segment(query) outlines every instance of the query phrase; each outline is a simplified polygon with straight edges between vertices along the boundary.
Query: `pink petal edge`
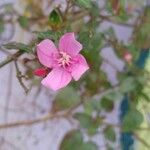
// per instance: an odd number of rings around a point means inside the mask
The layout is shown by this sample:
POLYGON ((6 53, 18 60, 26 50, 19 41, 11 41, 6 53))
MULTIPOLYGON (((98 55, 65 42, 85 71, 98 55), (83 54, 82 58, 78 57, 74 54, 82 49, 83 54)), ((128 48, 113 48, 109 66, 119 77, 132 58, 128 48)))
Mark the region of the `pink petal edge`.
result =
POLYGON ((56 68, 52 70, 47 76, 47 77, 42 80, 42 84, 47 87, 55 91, 60 89, 61 88, 62 88, 68 85, 72 78, 70 73, 61 68, 56 68))
POLYGON ((59 50, 65 52, 71 56, 75 56, 80 52, 82 48, 82 44, 78 42, 75 38, 75 36, 73 32, 69 32, 71 33, 67 33, 62 36, 59 41, 59 50))
POLYGON ((41 64, 42 64, 47 67, 51 68, 53 63, 53 60, 52 55, 56 53, 58 53, 57 49, 52 41, 48 39, 46 39, 44 40, 37 45, 37 52, 38 58, 41 64))
POLYGON ((89 67, 84 57, 80 54, 78 54, 75 59, 77 59, 77 60, 76 64, 73 65, 71 71, 72 69, 71 74, 75 81, 79 80, 82 75, 89 69, 89 67))

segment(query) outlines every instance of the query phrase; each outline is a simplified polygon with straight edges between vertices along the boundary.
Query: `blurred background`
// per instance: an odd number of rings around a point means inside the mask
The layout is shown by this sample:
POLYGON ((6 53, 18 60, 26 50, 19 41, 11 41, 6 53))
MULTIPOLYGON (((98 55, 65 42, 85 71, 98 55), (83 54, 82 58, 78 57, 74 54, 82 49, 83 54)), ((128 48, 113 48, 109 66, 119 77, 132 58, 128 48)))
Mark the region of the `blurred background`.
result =
POLYGON ((54 0, 1 0, 0 3, 0 150, 132 150, 150 150, 150 144, 149 135, 150 131, 149 76, 149 66, 150 14, 150 1, 146 0, 54 0), (46 88, 41 85, 41 78, 34 76, 33 71, 42 65, 37 61, 35 46, 42 40, 48 38, 57 43, 62 34, 71 31, 75 32, 78 40, 83 44, 82 54, 85 56, 90 67, 89 71, 77 82, 74 81, 65 88, 59 91, 54 92, 46 88))

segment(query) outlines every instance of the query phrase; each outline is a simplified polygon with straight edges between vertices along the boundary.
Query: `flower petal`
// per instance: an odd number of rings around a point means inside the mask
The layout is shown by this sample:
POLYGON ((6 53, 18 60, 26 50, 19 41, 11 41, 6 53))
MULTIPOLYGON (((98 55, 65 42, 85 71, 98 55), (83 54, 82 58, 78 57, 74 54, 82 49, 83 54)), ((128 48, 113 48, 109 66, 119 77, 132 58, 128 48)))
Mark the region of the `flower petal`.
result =
POLYGON ((68 85, 71 80, 72 79, 71 74, 64 70, 65 69, 60 68, 56 68, 52 70, 47 76, 47 77, 42 80, 42 84, 47 87, 50 88, 55 91, 68 85))
POLYGON ((60 39, 59 44, 59 50, 65 52, 71 56, 74 56, 78 54, 82 48, 82 45, 76 40, 73 32, 69 33, 67 33, 63 35, 60 39))
POLYGON ((80 54, 79 54, 74 58, 76 59, 76 63, 72 66, 71 70, 71 74, 75 81, 79 80, 83 73, 85 73, 89 68, 89 67, 84 57, 80 54))
POLYGON ((53 59, 53 54, 58 53, 58 52, 54 44, 51 40, 47 39, 44 40, 37 45, 37 53, 40 63, 47 67, 51 68, 52 67, 53 59))

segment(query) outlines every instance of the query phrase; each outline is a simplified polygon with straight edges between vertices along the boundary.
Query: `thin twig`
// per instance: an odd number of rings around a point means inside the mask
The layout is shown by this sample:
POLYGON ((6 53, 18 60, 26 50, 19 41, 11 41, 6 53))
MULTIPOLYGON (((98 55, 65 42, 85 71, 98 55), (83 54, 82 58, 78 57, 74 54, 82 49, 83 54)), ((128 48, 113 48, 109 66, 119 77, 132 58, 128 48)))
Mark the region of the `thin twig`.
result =
POLYGON ((12 93, 11 89, 12 91, 12 85, 13 81, 12 76, 13 78, 12 74, 13 72, 13 68, 10 64, 9 72, 9 76, 8 83, 9 84, 6 96, 5 110, 5 122, 9 121, 8 120, 8 116, 9 110, 10 101, 12 93))
POLYGON ((37 119, 31 120, 20 121, 12 123, 2 124, 0 125, 0 129, 13 128, 13 127, 24 126, 29 126, 37 123, 41 123, 47 121, 51 119, 63 117, 66 115, 62 114, 64 115, 57 115, 59 114, 53 115, 49 114, 45 116, 37 119))
POLYGON ((17 75, 18 80, 23 89, 24 89, 25 93, 28 93, 29 89, 27 88, 23 82, 22 78, 22 74, 20 70, 19 71, 19 67, 16 60, 14 62, 15 64, 17 75))
POLYGON ((148 150, 150 149, 150 145, 146 142, 145 141, 145 140, 140 137, 135 133, 134 134, 134 135, 138 141, 139 140, 146 148, 147 146, 148 150))
MULTIPOLYGON (((74 110, 82 104, 82 102, 79 102, 79 103, 71 108, 67 111, 62 114, 59 113, 55 114, 51 115, 53 114, 49 114, 43 117, 37 119, 31 120, 20 121, 19 123, 19 121, 12 123, 2 124, 0 125, 0 129, 13 128, 13 127, 24 126, 29 126, 37 123, 41 123, 52 119, 58 118, 62 118, 66 117, 65 118, 69 117, 69 115, 71 115, 74 110)), ((97 96, 99 97, 104 96, 104 95, 109 93, 112 92, 112 91, 117 89, 119 87, 115 87, 112 89, 110 89, 106 91, 104 91, 99 95, 97 96)))
POLYGON ((113 19, 113 15, 112 17, 110 16, 105 16, 100 14, 99 18, 103 20, 104 22, 104 20, 111 23, 118 25, 132 28, 135 27, 135 24, 131 24, 122 22, 116 21, 113 19))
POLYGON ((21 52, 19 51, 17 52, 16 53, 12 55, 7 57, 7 59, 1 62, 0 63, 0 68, 4 67, 6 65, 15 60, 24 53, 21 52))

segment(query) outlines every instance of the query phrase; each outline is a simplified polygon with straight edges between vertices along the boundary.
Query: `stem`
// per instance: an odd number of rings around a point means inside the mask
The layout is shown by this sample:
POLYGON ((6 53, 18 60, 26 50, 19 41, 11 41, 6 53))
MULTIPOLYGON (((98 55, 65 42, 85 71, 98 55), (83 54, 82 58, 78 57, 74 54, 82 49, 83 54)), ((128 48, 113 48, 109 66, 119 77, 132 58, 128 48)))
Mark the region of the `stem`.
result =
MULTIPOLYGON (((31 120, 18 121, 13 123, 2 124, 0 125, 0 129, 4 129, 16 127, 21 126, 28 126, 33 125, 37 123, 41 123, 52 119, 59 118, 67 118, 72 114, 75 109, 79 107, 82 103, 83 102, 79 102, 79 103, 71 108, 67 111, 61 114, 60 113, 59 111, 57 114, 50 114, 50 113, 40 118, 35 119, 31 120)), ((97 96, 99 97, 104 96, 104 95, 109 93, 113 91, 113 90, 117 90, 118 87, 113 87, 115 88, 105 91, 101 92, 101 94, 97 96)), ((119 125, 113 125, 117 127, 119 125)), ((109 124, 105 122, 104 124, 109 124)))
POLYGON ((13 128, 13 127, 24 126, 29 126, 34 124, 39 123, 50 120, 51 119, 57 118, 64 117, 64 115, 57 115, 59 114, 53 115, 49 114, 45 116, 37 119, 31 120, 27 121, 29 120, 15 122, 13 123, 2 124, 0 125, 0 129, 13 128))
POLYGON ((113 20, 113 16, 108 16, 102 15, 100 14, 99 18, 103 20, 104 22, 104 20, 111 23, 118 25, 132 28, 135 27, 135 24, 131 24, 117 21, 116 22, 114 18, 113 20))
POLYGON ((149 144, 145 142, 145 140, 140 137, 136 134, 134 132, 134 135, 136 138, 138 140, 146 147, 149 149, 150 149, 150 145, 149 144))
POLYGON ((16 52, 16 53, 12 55, 7 57, 7 59, 1 62, 0 63, 0 68, 4 67, 6 65, 11 62, 15 60, 24 53, 21 52, 20 51, 16 52))
POLYGON ((23 82, 22 78, 22 74, 20 70, 19 69, 19 65, 18 67, 17 61, 14 61, 16 69, 17 75, 18 80, 20 84, 24 90, 26 94, 27 94, 29 90, 25 85, 23 82))

